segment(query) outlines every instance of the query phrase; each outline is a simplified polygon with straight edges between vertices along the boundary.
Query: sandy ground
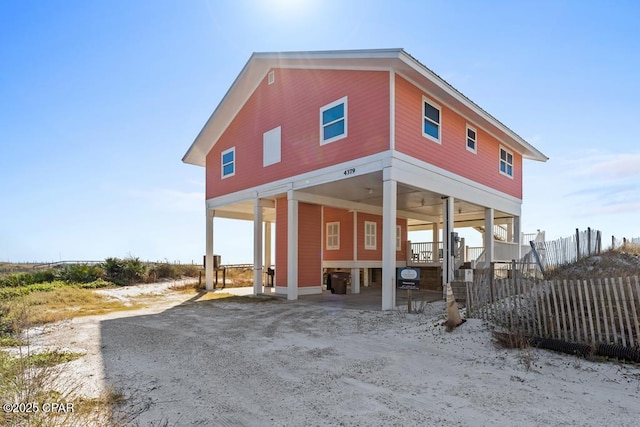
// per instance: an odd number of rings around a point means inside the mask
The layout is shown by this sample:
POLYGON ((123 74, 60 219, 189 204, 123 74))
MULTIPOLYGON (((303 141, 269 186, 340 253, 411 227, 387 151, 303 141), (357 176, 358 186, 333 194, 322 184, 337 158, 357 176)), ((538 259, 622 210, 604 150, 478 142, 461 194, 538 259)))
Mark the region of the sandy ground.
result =
MULTIPOLYGON (((518 351, 496 348, 485 325, 472 319, 448 334, 441 325, 444 303, 432 303, 422 314, 357 310, 297 301, 275 300, 242 303, 219 300, 200 301, 162 289, 162 285, 118 289, 113 296, 124 299, 149 291, 160 293, 152 308, 74 319, 33 332, 31 341, 35 348, 53 347, 85 352, 83 357, 69 364, 69 371, 82 379, 84 394, 96 395, 109 386, 125 393, 134 407, 145 409, 135 422, 139 425, 301 426, 324 425, 366 426, 381 425, 523 426, 527 425, 636 426, 640 417, 640 366, 592 362, 541 350, 518 351)), ((247 289, 230 290, 237 293, 247 293, 247 289)))

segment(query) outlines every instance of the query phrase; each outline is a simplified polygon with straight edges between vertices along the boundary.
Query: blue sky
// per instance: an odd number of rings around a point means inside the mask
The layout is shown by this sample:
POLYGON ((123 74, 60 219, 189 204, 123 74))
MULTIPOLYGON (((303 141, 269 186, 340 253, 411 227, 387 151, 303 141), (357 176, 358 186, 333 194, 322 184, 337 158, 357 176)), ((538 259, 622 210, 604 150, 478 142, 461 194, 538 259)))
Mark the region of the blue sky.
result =
MULTIPOLYGON (((0 261, 100 260, 110 256, 137 256, 146 260, 201 261, 204 250, 204 169, 180 162, 184 154, 253 51, 360 49, 401 47, 550 157, 547 163, 525 162, 522 231, 546 230, 548 239, 569 235, 577 228, 600 228, 606 237, 640 237, 640 147, 635 127, 640 117, 640 3, 633 1, 468 1, 292 0, 180 1, 152 0, 56 1, 0 0, 0 242, 0 261)), ((251 224, 217 220, 215 244, 226 263, 251 262, 251 224)))

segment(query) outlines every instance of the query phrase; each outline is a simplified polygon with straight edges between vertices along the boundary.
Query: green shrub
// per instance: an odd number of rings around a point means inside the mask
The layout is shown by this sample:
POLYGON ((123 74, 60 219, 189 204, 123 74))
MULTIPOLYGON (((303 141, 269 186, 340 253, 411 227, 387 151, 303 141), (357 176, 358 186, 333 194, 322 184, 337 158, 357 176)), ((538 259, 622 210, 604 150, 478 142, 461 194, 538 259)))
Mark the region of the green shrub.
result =
POLYGON ((34 277, 29 273, 14 273, 0 279, 0 287, 17 287, 27 285, 34 283, 34 277))
POLYGON ((174 265, 167 263, 160 263, 162 264, 157 264, 152 267, 149 271, 149 276, 156 279, 169 278, 176 278, 180 276, 180 272, 178 270, 174 265))
POLYGON ((118 285, 129 285, 135 283, 142 283, 146 272, 146 266, 136 257, 129 257, 124 259, 114 258, 107 258, 102 265, 104 272, 105 279, 118 285))
POLYGON ((51 282, 57 279, 56 271, 52 269, 41 271, 36 271, 32 273, 27 272, 10 274, 0 279, 0 287, 16 287, 28 285, 36 283, 51 282))
POLYGON ((179 266, 180 276, 193 277, 198 277, 199 271, 199 267, 195 265, 190 265, 186 264, 188 265, 183 265, 179 266))
POLYGON ((56 271, 51 269, 47 270, 41 271, 39 271, 32 273, 33 283, 53 282, 57 277, 56 271))
POLYGON ((57 280, 58 281, 39 283, 35 283, 27 285, 15 287, 10 287, 0 288, 0 300, 8 300, 16 298, 20 296, 26 295, 32 292, 41 291, 49 291, 60 288, 68 286, 68 284, 64 282, 57 280))
POLYGON ((77 264, 71 264, 64 267, 60 275, 61 279, 69 283, 87 283, 92 282, 103 277, 104 271, 99 265, 77 264))
POLYGON ((110 282, 106 281, 101 278, 98 278, 98 279, 91 282, 85 283, 78 283, 74 285, 78 287, 85 289, 97 289, 101 288, 112 287, 114 284, 110 282))

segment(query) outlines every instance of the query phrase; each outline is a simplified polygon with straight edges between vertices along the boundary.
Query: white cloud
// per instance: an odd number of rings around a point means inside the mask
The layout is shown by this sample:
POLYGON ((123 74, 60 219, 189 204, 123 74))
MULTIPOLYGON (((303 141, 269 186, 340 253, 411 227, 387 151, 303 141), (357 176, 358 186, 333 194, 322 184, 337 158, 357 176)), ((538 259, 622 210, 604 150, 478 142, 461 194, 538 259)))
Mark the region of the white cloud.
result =
POLYGON ((576 168, 579 175, 585 175, 595 178, 613 180, 627 180, 640 178, 640 153, 601 154, 594 153, 570 162, 576 168))

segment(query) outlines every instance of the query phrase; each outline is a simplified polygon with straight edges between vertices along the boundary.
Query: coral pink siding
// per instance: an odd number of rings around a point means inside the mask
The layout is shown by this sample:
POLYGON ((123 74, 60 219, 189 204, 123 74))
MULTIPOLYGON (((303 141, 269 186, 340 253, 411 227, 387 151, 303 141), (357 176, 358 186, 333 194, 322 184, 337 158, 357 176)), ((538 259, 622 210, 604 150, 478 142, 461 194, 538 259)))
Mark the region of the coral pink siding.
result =
POLYGON ((343 209, 328 207, 324 207, 324 211, 323 215, 324 219, 323 230, 324 236, 324 259, 333 261, 342 260, 353 260, 353 228, 354 224, 353 213, 343 209), (340 228, 339 241, 340 239, 339 249, 327 249, 326 244, 326 224, 330 222, 340 222, 340 228))
POLYGON ((422 136, 423 122, 423 95, 429 98, 427 94, 400 76, 396 76, 395 92, 396 96, 395 111, 396 128, 395 143, 396 150, 459 175, 521 199, 522 195, 522 157, 511 149, 514 158, 513 171, 513 179, 499 173, 499 141, 485 132, 473 123, 469 123, 462 117, 436 100, 430 100, 441 108, 441 145, 422 136), (477 130, 477 155, 466 149, 466 123, 477 130))
MULTIPOLYGON (((363 213, 358 213, 358 225, 357 260, 363 260, 382 261, 382 216, 363 213), (376 250, 365 249, 365 221, 376 223, 376 250)), ((396 224, 401 227, 401 242, 400 251, 396 251, 396 261, 402 261, 406 260, 406 254, 407 232, 406 219, 398 218, 396 224)), ((396 246, 394 241, 394 247, 396 246)))
POLYGON ((320 285, 322 280, 321 276, 322 272, 321 235, 322 230, 321 213, 322 206, 303 203, 299 203, 298 250, 298 286, 300 287, 320 285))
POLYGON ((389 146, 389 73, 381 71, 359 71, 275 69, 275 83, 269 85, 265 77, 206 157, 206 199, 245 189, 387 150, 389 146), (347 138, 320 146, 320 108, 345 96, 348 96, 347 127, 347 138), (281 125, 281 162, 263 168, 263 133, 281 125), (221 152, 235 146, 236 150, 235 175, 221 180, 221 152))
MULTIPOLYGON (((298 287, 313 286, 319 286, 321 282, 322 261, 321 256, 321 207, 317 205, 299 203, 298 208, 299 221, 298 226, 298 287)), ((281 198, 276 201, 276 273, 275 283, 279 286, 286 286, 288 278, 287 269, 287 224, 288 214, 286 198, 281 198)))
MULTIPOLYGON (((354 232, 353 228, 354 220, 354 213, 344 209, 324 207, 324 220, 323 229, 325 245, 324 252, 324 260, 331 261, 349 261, 354 260, 354 244, 353 240, 354 232), (336 250, 330 250, 326 248, 326 224, 330 222, 340 222, 340 249, 336 250)), ((357 260, 381 261, 382 257, 382 217, 378 215, 367 214, 359 212, 357 215, 357 260), (375 250, 365 249, 365 221, 376 222, 376 237, 377 241, 375 250)), ((398 219, 396 224, 401 226, 401 250, 396 252, 396 260, 401 261, 406 259, 407 228, 405 219, 398 219)))

